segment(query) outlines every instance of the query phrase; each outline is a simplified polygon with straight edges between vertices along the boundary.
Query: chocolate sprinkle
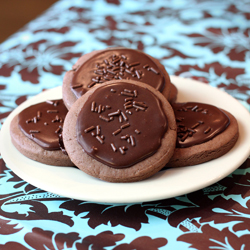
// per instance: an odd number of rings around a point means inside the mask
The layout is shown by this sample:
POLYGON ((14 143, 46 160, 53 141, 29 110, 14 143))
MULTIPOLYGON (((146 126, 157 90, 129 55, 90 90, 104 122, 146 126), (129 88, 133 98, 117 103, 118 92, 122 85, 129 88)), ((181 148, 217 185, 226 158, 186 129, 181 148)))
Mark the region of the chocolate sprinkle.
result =
POLYGON ((107 122, 111 121, 110 120, 110 119, 102 115, 100 115, 99 118, 107 122))
POLYGON ((120 133, 122 130, 120 128, 118 129, 112 133, 114 136, 120 133))
POLYGON ((159 73, 157 70, 152 67, 148 68, 148 70, 150 70, 154 73, 158 75, 159 73))
POLYGON ((137 129, 135 129, 135 133, 138 134, 142 133, 137 129))
POLYGON ((116 152, 117 150, 117 149, 113 143, 110 144, 113 151, 116 152))
POLYGON ((122 123, 123 121, 123 116, 121 115, 119 115, 119 122, 122 123))
POLYGON ((189 134, 188 132, 186 133, 185 133, 183 137, 182 136, 181 141, 185 141, 189 134))
POLYGON ((62 127, 58 127, 58 129, 54 132, 56 133, 60 133, 62 129, 60 128, 62 127))
POLYGON ((128 137, 128 135, 126 135, 119 137, 123 140, 126 140, 128 137))
POLYGON ((132 101, 128 101, 124 103, 124 107, 125 106, 132 104, 132 101))
POLYGON ((122 118, 123 116, 124 121, 127 121, 128 119, 124 112, 121 112, 122 118))
POLYGON ((93 126, 90 127, 84 130, 85 133, 87 133, 95 129, 95 127, 93 126))
POLYGON ((124 89, 124 92, 132 93, 132 90, 126 89, 124 89))
POLYGON ((208 127, 204 132, 204 134, 206 134, 210 132, 211 131, 211 127, 208 127))
POLYGON ((93 101, 91 104, 91 111, 94 112, 95 110, 96 105, 95 107, 96 103, 96 102, 93 101))
POLYGON ((138 70, 135 70, 136 75, 138 79, 141 79, 141 76, 138 70))
POLYGON ((47 110, 47 113, 58 113, 58 110, 47 110))
POLYGON ((91 82, 90 85, 89 83, 87 87, 89 88, 93 87, 96 83, 97 82, 91 82))
POLYGON ((133 147, 137 144, 135 144, 135 140, 133 136, 131 135, 130 138, 131 144, 133 147))
POLYGON ((29 123, 33 121, 32 119, 28 119, 27 121, 26 119, 26 123, 29 123))
POLYGON ((134 108, 133 107, 133 105, 131 103, 130 105, 126 105, 125 108, 126 109, 134 108))
POLYGON ((133 99, 133 97, 127 97, 129 98, 125 98, 125 102, 132 101, 133 99))
POLYGON ((98 135, 102 134, 101 133, 100 125, 97 125, 96 128, 96 134, 98 135))
POLYGON ((133 113, 129 110, 126 110, 125 112, 131 115, 133 113))
POLYGON ((130 125, 131 124, 127 123, 123 125, 122 124, 121 129, 124 129, 130 126, 130 125))
POLYGON ((102 111, 102 105, 100 103, 98 106, 98 113, 100 114, 102 111))
POLYGON ((198 109, 198 105, 194 106, 191 110, 193 111, 197 111, 195 110, 198 109))
POLYGON ((200 123, 198 121, 197 123, 190 127, 193 129, 194 129, 200 125, 200 123))
POLYGON ((108 114, 108 116, 113 116, 120 115, 121 111, 119 109, 116 111, 108 114))
POLYGON ((143 110, 141 111, 145 111, 145 108, 144 107, 133 104, 133 107, 137 109, 136 111, 143 110))
POLYGON ((120 148, 119 146, 119 150, 122 155, 124 155, 126 153, 121 146, 120 148))
POLYGON ((127 96, 134 97, 134 94, 130 93, 128 93, 123 91, 122 90, 121 95, 127 96))
POLYGON ((96 138, 102 145, 104 142, 100 136, 98 135, 97 134, 96 138))

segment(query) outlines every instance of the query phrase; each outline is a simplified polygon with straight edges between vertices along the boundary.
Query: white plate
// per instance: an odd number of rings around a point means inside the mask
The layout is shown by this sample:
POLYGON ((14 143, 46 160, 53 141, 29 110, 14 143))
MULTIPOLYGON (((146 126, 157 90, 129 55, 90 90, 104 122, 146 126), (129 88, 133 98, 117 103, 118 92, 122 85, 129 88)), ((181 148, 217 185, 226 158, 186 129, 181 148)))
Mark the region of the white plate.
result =
POLYGON ((152 177, 143 181, 132 183, 110 183, 94 178, 75 168, 71 167, 58 167, 46 165, 36 162, 27 158, 18 152, 12 144, 9 131, 10 122, 15 115, 25 108, 33 104, 49 99, 57 99, 61 98, 61 86, 41 93, 25 102, 13 111, 4 123, 0 136, 0 146, 2 157, 10 168, 20 177, 31 184, 47 191, 63 196, 81 200, 104 203, 133 203, 163 199, 173 197, 191 192, 203 188, 216 182, 225 177, 239 167, 250 154, 250 114, 240 103, 228 94, 210 86, 193 80, 176 77, 171 77, 172 81, 177 87, 179 91, 178 100, 182 102, 189 101, 203 102, 215 105, 231 112, 237 119, 239 124, 240 136, 234 148, 227 154, 219 158, 206 163, 194 166, 174 169, 169 169, 158 173, 152 177))

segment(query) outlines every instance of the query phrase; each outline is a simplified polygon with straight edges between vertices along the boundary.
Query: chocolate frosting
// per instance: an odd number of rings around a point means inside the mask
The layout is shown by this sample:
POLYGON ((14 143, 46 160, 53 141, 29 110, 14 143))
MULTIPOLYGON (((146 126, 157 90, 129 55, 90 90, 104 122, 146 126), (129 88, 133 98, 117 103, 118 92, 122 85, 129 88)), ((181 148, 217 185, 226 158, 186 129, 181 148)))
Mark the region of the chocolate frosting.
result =
POLYGON ((63 123, 66 115, 68 111, 64 104, 62 100, 56 100, 50 101, 51 100, 33 105, 25 109, 19 113, 18 118, 18 123, 19 127, 24 134, 44 149, 49 151, 54 150, 60 150, 62 147, 61 139, 59 144, 59 137, 61 136, 63 123))
POLYGON ((108 84, 99 88, 91 95, 83 106, 79 114, 76 126, 77 136, 77 140, 87 154, 99 161, 113 168, 125 168, 131 166, 140 161, 141 161, 155 153, 161 144, 161 140, 167 129, 167 120, 161 106, 161 102, 152 92, 145 88, 124 82, 125 83, 116 83, 108 84))
POLYGON ((165 82, 165 78, 162 72, 155 62, 148 56, 144 53, 137 50, 116 48, 111 50, 104 50, 98 53, 82 64, 76 71, 74 75, 73 79, 71 83, 71 87, 72 91, 75 95, 78 98, 88 91, 92 86, 111 80, 120 79, 127 79, 141 81, 150 85, 160 91, 164 90, 165 82))
POLYGON ((182 148, 189 147, 200 144, 206 142, 210 140, 225 130, 229 126, 230 120, 226 114, 220 109, 214 106, 207 104, 191 102, 186 103, 179 103, 173 104, 173 107, 176 119, 177 127, 177 141, 176 148, 182 148))

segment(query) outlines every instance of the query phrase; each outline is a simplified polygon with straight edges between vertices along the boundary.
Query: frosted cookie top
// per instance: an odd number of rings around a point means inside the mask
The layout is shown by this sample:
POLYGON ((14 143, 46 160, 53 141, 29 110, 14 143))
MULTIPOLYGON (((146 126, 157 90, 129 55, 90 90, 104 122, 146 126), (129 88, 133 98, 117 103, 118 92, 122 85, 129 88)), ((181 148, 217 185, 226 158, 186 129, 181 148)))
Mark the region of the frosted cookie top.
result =
POLYGON ((62 132, 62 128, 65 117, 68 111, 64 104, 62 100, 48 100, 48 101, 36 104, 29 107, 20 112, 18 116, 18 125, 21 131, 30 139, 46 150, 59 150, 61 147, 60 140, 60 136, 62 132))
POLYGON ((154 154, 161 145, 161 140, 167 130, 168 122, 161 105, 161 101, 150 91, 146 88, 133 84, 124 82, 120 83, 113 83, 97 88, 88 98, 81 110, 78 117, 76 128, 78 141, 86 153, 95 159, 113 168, 126 168, 154 154))
POLYGON ((140 51, 131 49, 123 48, 113 48, 115 49, 103 50, 96 54, 91 57, 87 60, 77 69, 71 82, 71 90, 78 99, 82 95, 92 87, 97 84, 112 80, 127 79, 132 80, 141 81, 150 85, 160 91, 162 91, 166 84, 170 84, 169 79, 165 79, 163 72, 161 70, 151 57, 144 53, 140 51))
POLYGON ((223 111, 216 107, 212 105, 201 103, 191 102, 186 103, 177 103, 172 105, 174 110, 175 115, 177 124, 177 143, 176 147, 181 148, 189 147, 203 143, 213 138, 222 132, 227 128, 230 123, 230 119, 228 117, 223 111))

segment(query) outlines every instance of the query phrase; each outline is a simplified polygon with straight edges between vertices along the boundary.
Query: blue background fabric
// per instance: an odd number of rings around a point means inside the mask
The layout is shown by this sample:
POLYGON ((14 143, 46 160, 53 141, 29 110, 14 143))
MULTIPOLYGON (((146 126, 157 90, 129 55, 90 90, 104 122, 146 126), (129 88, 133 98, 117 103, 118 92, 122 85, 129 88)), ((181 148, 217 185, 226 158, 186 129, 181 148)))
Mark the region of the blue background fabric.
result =
MULTIPOLYGON (((122 46, 141 50, 159 59, 170 75, 176 75, 201 81, 223 90, 237 99, 249 110, 250 94, 250 1, 217 0, 168 0, 96 0, 92 1, 62 0, 54 4, 51 8, 0 45, 0 117, 1 127, 8 114, 24 101, 44 90, 61 85, 64 75, 82 54, 112 46, 122 46)), ((182 196, 164 200, 132 204, 101 204, 61 197, 37 188, 22 180, 11 171, 2 159, 0 160, 0 249, 124 249, 250 249, 250 162, 248 158, 242 166, 227 177, 207 188, 182 196)))

